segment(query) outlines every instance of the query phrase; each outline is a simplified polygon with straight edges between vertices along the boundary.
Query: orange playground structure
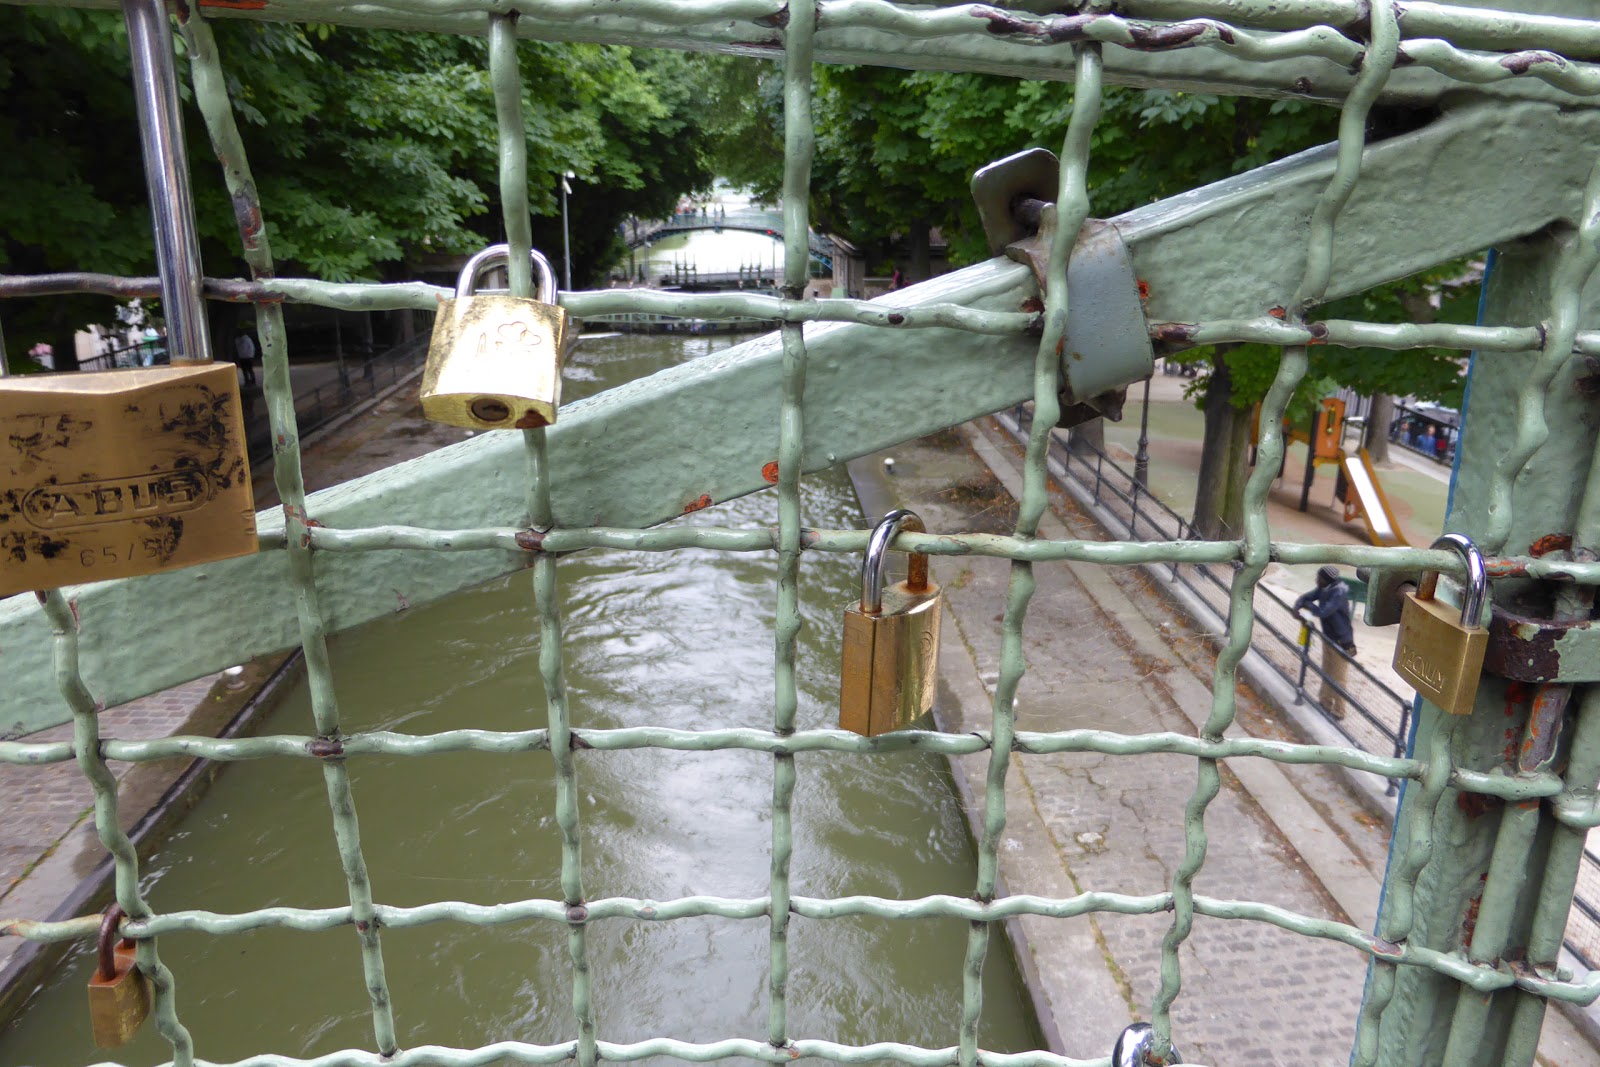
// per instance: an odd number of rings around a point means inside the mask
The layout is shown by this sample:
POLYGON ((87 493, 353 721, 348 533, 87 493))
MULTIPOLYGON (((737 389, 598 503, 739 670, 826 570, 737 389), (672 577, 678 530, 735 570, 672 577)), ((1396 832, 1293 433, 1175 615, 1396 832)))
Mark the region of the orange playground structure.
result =
POLYGON ((1316 467, 1330 464, 1338 468, 1334 495, 1343 505, 1343 518, 1346 523, 1361 518, 1371 543, 1380 546, 1405 546, 1408 542, 1401 531, 1379 477, 1366 450, 1358 447, 1353 455, 1346 452, 1344 446, 1346 404, 1337 396, 1323 398, 1310 425, 1293 425, 1286 419, 1283 426, 1286 441, 1298 441, 1307 444, 1308 454, 1300 505, 1301 512, 1307 510, 1316 467))

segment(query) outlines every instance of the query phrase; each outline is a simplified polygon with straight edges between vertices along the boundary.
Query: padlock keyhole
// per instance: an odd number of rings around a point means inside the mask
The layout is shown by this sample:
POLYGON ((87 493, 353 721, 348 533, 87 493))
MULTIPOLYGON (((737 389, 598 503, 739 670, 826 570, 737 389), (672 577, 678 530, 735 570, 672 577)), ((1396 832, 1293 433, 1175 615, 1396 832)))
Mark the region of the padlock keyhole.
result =
POLYGON ((487 423, 495 423, 502 422, 509 418, 511 413, 509 406, 501 400, 490 397, 481 397, 472 402, 469 409, 473 417, 487 423))

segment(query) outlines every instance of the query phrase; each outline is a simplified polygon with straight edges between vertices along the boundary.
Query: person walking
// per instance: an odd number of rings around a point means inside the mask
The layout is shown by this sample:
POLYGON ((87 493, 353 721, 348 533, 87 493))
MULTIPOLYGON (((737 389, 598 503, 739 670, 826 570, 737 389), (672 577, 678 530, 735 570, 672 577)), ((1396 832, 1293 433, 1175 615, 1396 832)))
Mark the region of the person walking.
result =
POLYGON ((1354 641, 1352 613, 1347 588, 1335 566, 1325 564, 1317 572, 1315 588, 1299 597, 1294 604, 1295 613, 1306 611, 1321 621, 1323 640, 1322 665, 1323 680, 1317 699, 1334 719, 1344 719, 1344 701, 1339 690, 1347 690, 1348 666, 1357 649, 1354 641))
POLYGON ((256 381, 254 366, 257 355, 257 346, 254 338, 248 328, 241 325, 234 341, 236 363, 242 372, 244 385, 253 385, 256 381))

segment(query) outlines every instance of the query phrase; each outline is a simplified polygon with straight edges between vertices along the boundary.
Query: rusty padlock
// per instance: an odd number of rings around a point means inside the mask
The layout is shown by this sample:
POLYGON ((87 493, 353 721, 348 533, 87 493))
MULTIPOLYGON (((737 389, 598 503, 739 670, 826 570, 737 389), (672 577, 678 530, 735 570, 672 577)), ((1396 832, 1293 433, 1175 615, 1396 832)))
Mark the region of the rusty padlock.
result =
POLYGON ((530 253, 538 280, 538 299, 518 298, 503 293, 479 294, 475 291, 481 274, 509 262, 509 246, 499 243, 470 257, 459 276, 455 299, 442 301, 432 334, 421 387, 422 412, 430 421, 477 429, 535 428, 555 423, 560 398, 562 366, 574 336, 570 315, 556 304, 554 273, 545 257, 535 250, 530 253))
POLYGON ((0 527, 0 595, 137 575, 255 553, 258 546, 237 368, 231 364, 176 359, 171 366, 0 377, 0 527))
POLYGON ((1467 565, 1468 577, 1459 612, 1435 598, 1438 573, 1425 573, 1419 590, 1405 592, 1393 668, 1425 698, 1451 714, 1471 713, 1487 648, 1488 632, 1478 624, 1487 594, 1487 577, 1482 555, 1470 539, 1460 534, 1447 534, 1437 539, 1430 548, 1450 548, 1462 555, 1467 565))
POLYGON ((150 1012, 150 999, 147 981, 136 965, 134 941, 118 938, 118 931, 125 914, 120 906, 113 904, 104 912, 97 942, 97 967, 88 984, 91 1032, 95 1045, 100 1048, 117 1048, 131 1041, 150 1012))
POLYGON ((907 580, 884 589, 884 568, 889 545, 899 531, 926 532, 920 517, 905 509, 890 512, 873 529, 862 568, 862 589, 860 602, 845 609, 840 699, 840 728, 871 737, 910 726, 931 708, 936 687, 942 592, 929 578, 929 560, 925 554, 911 554, 907 580))

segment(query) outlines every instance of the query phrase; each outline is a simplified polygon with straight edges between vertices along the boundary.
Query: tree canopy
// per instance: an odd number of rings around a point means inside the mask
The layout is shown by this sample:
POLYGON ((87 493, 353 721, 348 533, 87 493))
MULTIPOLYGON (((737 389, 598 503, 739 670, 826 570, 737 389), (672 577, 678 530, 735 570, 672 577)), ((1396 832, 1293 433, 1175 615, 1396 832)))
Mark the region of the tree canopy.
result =
MULTIPOLYGON (((818 70, 815 212, 820 224, 836 229, 883 262, 894 240, 912 248, 911 276, 916 279, 915 234, 930 225, 944 232, 952 263, 970 262, 988 255, 967 184, 975 167, 1032 146, 1057 150, 1073 110, 1072 87, 1064 82, 1023 81, 971 74, 842 67, 818 70)), ((1105 218, 1224 178, 1335 138, 1338 114, 1319 104, 1107 87, 1091 144, 1089 183, 1094 214, 1105 218)), ((1208 465, 1242 463, 1243 441, 1231 412, 1246 412, 1264 397, 1278 366, 1278 349, 1255 344, 1190 350, 1177 358, 1203 365, 1194 393, 1207 412, 1207 440, 1195 512, 1202 529, 1220 534, 1229 524, 1205 521, 1208 514, 1228 511, 1243 487, 1242 468, 1218 478, 1208 465)), ((1290 405, 1291 417, 1308 417, 1318 398, 1342 385, 1364 394, 1410 395, 1450 403, 1461 399, 1460 352, 1432 349, 1395 352, 1313 346, 1310 371, 1290 405)), ((1471 320, 1476 284, 1468 265, 1459 262, 1319 308, 1316 315, 1383 322, 1471 320)))
MULTIPOLYGON (((496 128, 483 39, 220 19, 213 27, 280 269, 330 280, 410 277, 409 262, 430 254, 470 252, 500 237, 496 128)), ((116 12, 0 6, 0 158, 0 270, 28 273, 59 270, 153 273, 154 260, 123 23, 116 12)), ((681 194, 710 186, 712 137, 696 123, 694 56, 617 47, 519 43, 535 241, 556 260, 561 246, 560 176, 576 173, 570 206, 575 271, 602 272, 624 216, 666 214, 681 194)), ((198 113, 186 103, 185 120, 203 259, 210 275, 242 271, 232 210, 198 113)), ((4 323, 10 351, 107 313, 107 301, 57 300, 6 303, 4 323)))

